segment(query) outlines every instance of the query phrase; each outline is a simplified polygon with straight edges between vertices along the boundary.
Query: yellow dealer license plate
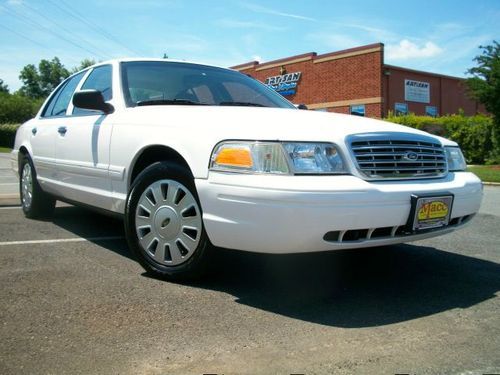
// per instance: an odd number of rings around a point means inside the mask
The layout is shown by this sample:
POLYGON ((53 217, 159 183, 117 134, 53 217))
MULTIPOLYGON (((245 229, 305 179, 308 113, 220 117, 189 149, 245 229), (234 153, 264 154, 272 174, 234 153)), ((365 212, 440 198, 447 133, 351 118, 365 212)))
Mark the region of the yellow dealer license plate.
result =
POLYGON ((435 197, 420 197, 416 199, 415 214, 413 225, 413 230, 418 230, 441 227, 448 225, 453 201, 453 196, 437 196, 435 197))

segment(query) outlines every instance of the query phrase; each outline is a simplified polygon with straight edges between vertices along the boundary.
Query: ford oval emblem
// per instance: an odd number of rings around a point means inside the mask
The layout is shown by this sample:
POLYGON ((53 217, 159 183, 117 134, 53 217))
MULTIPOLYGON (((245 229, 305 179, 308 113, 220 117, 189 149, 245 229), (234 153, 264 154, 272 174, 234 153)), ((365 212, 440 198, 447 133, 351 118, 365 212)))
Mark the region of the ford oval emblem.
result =
POLYGON ((403 159, 411 161, 416 161, 418 158, 418 153, 409 151, 404 154, 403 159))

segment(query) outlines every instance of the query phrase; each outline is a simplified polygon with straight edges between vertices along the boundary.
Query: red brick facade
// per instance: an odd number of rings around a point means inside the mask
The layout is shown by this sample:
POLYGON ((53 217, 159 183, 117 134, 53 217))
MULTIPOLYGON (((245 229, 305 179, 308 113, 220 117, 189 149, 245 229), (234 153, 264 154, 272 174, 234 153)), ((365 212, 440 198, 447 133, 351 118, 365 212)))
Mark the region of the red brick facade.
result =
POLYGON ((378 43, 317 56, 314 52, 259 64, 255 61, 231 67, 264 82, 269 77, 280 75, 285 69, 287 73, 301 72, 301 77, 294 95, 287 96, 288 99, 297 104, 304 103, 311 109, 348 113, 352 105, 364 105, 365 115, 371 117, 386 117, 389 110, 394 110, 395 103, 407 103, 409 111, 420 115, 425 114, 426 106, 435 106, 439 115, 458 112, 461 107, 468 116, 474 114, 480 109, 477 103, 466 96, 462 79, 386 65, 384 63, 384 45, 378 43), (427 82, 430 86, 430 102, 426 104, 406 101, 404 96, 405 79, 427 82))
POLYGON ((485 112, 484 108, 477 102, 469 98, 466 93, 463 79, 430 73, 417 71, 386 65, 384 67, 384 96, 386 107, 384 111, 385 114, 389 110, 394 110, 395 103, 405 103, 404 86, 405 79, 428 82, 430 85, 430 104, 407 101, 408 111, 417 114, 425 114, 425 106, 436 106, 439 115, 443 115, 457 113, 461 108, 466 115, 472 115, 478 112, 485 112))

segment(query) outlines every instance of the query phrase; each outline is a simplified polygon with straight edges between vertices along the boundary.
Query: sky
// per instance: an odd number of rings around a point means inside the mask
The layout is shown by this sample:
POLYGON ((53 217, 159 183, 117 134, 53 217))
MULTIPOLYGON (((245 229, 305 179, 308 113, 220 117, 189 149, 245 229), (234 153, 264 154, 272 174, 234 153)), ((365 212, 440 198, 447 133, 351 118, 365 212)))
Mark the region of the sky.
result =
POLYGON ((385 60, 387 64, 461 77, 466 77, 466 70, 474 65, 473 58, 482 52, 479 47, 500 39, 500 0, 452 1, 448 0, 352 1, 324 1, 195 0, 0 0, 0 78, 14 91, 20 88, 19 72, 27 64, 38 64, 41 59, 50 59, 57 56, 68 69, 77 66, 85 57, 99 61, 122 57, 162 57, 165 53, 169 58, 207 63, 227 67, 255 60, 264 62, 309 52, 326 53, 378 42, 385 43, 385 60))

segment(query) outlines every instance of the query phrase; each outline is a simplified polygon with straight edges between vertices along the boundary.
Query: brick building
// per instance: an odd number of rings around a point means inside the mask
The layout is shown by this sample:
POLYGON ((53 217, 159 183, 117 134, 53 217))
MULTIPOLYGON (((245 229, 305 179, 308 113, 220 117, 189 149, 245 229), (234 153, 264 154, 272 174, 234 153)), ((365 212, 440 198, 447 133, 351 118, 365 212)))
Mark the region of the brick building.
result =
POLYGON ((433 116, 457 113, 462 108, 467 116, 484 110, 478 103, 466 96, 463 79, 388 65, 384 64, 384 44, 379 43, 320 55, 313 52, 263 63, 255 61, 231 67, 262 81, 269 85, 296 104, 302 103, 307 105, 309 109, 364 115, 372 117, 385 117, 390 110, 399 113, 412 112, 419 115, 427 114, 433 116))

